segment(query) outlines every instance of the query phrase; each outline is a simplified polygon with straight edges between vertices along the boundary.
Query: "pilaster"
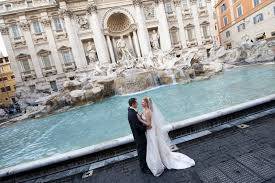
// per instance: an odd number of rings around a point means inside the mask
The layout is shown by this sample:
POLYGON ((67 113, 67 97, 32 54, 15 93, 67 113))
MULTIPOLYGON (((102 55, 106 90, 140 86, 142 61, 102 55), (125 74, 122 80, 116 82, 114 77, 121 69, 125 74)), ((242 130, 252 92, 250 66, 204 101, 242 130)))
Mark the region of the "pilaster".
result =
POLYGON ((108 63, 110 62, 110 58, 108 53, 108 49, 105 37, 102 31, 102 27, 100 25, 97 13, 97 7, 94 1, 90 1, 92 2, 88 2, 87 11, 89 24, 90 24, 92 29, 95 46, 100 63, 108 63))
POLYGON ((140 45, 141 51, 143 57, 147 57, 151 51, 150 41, 148 31, 145 22, 144 14, 142 6, 142 1, 140 0, 133 0, 133 4, 135 9, 136 16, 137 28, 137 32, 140 45))

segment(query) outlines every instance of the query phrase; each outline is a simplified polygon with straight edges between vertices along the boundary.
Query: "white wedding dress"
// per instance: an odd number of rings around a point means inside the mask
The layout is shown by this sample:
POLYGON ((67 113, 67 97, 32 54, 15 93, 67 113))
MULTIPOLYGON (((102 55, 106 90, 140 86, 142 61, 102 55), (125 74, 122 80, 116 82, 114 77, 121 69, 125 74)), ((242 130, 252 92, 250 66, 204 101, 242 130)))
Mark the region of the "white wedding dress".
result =
POLYGON ((183 169, 188 168, 195 165, 195 161, 187 156, 181 153, 176 152, 172 152, 171 147, 172 144, 167 132, 164 129, 165 120, 163 116, 154 103, 151 103, 150 107, 152 111, 152 128, 146 131, 147 144, 146 161, 149 168, 154 176, 160 176, 163 172, 165 168, 170 169, 183 169))

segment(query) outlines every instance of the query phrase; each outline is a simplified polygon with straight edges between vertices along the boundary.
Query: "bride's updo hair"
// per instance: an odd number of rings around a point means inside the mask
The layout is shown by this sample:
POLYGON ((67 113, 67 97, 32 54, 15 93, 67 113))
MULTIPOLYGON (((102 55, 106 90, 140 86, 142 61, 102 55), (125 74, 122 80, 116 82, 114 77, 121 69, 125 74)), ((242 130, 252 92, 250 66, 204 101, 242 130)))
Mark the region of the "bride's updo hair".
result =
POLYGON ((152 101, 150 97, 144 97, 143 99, 147 105, 149 109, 153 110, 152 107, 152 101))

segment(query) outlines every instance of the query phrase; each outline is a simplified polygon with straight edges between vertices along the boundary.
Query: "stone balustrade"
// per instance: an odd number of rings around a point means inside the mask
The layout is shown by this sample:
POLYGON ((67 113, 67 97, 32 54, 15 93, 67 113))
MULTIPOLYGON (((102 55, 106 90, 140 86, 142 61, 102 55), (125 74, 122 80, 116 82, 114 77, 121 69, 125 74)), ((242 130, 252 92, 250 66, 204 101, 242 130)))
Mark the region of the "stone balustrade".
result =
POLYGON ((47 40, 47 34, 46 36, 45 32, 40 32, 42 33, 36 33, 32 35, 33 37, 34 44, 43 43, 41 42, 46 42, 47 40))
POLYGON ((76 66, 75 62, 68 62, 70 63, 65 63, 63 64, 63 68, 65 72, 74 71, 76 70, 76 66))
POLYGON ((189 19, 193 18, 193 16, 191 10, 188 8, 184 9, 183 9, 182 13, 183 15, 183 19, 189 19))
POLYGON ((205 7, 199 7, 198 10, 198 15, 199 17, 203 17, 208 16, 208 12, 207 7, 203 6, 205 7))
POLYGON ((55 0, 37 0, 27 1, 29 0, 13 1, 8 0, 6 1, 1 2, 2 4, 0 6, 0 13, 3 13, 13 11, 18 11, 22 10, 25 11, 27 9, 34 9, 38 7, 51 5, 55 5, 57 4, 55 0))
POLYGON ((63 29, 62 31, 54 31, 55 38, 58 40, 68 39, 67 38, 68 36, 67 31, 66 33, 63 29))
POLYGON ((202 44, 207 45, 208 44, 212 44, 213 42, 213 41, 210 36, 204 38, 203 37, 202 44))
POLYGON ((43 77, 44 76, 46 77, 52 75, 56 75, 57 73, 56 67, 54 66, 49 66, 51 67, 46 67, 42 68, 43 77))
POLYGON ((194 40, 187 41, 187 46, 188 48, 197 46, 198 44, 197 40, 196 39, 192 39, 194 40))
POLYGON ((26 47, 24 46, 26 46, 26 42, 24 38, 24 36, 19 36, 21 37, 15 37, 11 39, 12 44, 14 48, 26 47))
POLYGON ((34 70, 31 70, 27 71, 23 71, 21 72, 21 76, 24 81, 27 81, 31 79, 36 79, 36 75, 34 70))

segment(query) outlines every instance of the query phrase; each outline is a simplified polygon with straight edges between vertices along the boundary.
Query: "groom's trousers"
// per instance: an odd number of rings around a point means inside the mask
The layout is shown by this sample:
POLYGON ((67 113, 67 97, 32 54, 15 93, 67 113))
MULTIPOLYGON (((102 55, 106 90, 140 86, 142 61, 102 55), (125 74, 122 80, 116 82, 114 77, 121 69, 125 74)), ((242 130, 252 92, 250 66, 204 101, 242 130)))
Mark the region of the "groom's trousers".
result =
POLYGON ((141 170, 146 171, 144 170, 148 169, 148 167, 146 161, 146 157, 147 143, 146 138, 142 139, 139 139, 137 143, 137 150, 139 162, 141 170))

